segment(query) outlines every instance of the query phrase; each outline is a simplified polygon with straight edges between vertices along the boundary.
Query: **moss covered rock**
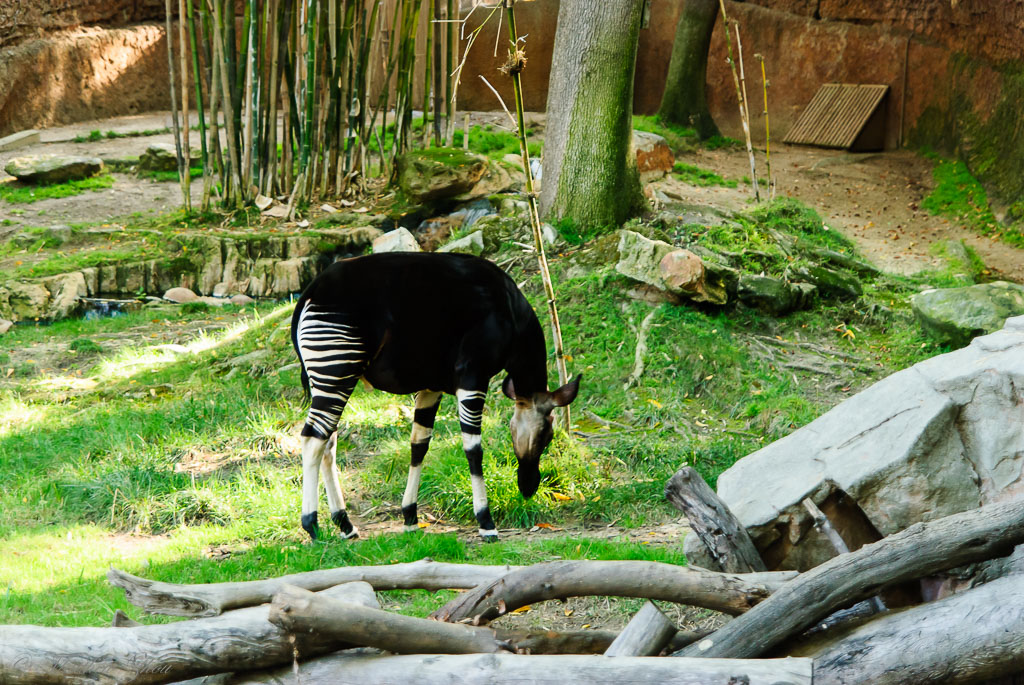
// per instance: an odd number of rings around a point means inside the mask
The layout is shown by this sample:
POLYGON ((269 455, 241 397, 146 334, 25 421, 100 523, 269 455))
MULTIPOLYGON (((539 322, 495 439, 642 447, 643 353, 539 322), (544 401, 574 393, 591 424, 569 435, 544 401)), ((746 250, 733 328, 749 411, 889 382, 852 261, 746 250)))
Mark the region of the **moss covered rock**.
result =
POLYGON ((1024 286, 1001 281, 959 288, 931 290, 915 295, 911 301, 913 311, 925 331, 934 338, 957 347, 965 346, 976 336, 1001 329, 1007 318, 1024 314, 1024 286))
POLYGON ((38 184, 54 184, 83 179, 99 174, 104 168, 103 161, 96 157, 65 155, 40 155, 16 158, 9 161, 4 168, 7 173, 25 183, 38 184))
POLYGON ((840 299, 857 299, 864 293, 860 282, 855 276, 821 266, 812 265, 808 266, 797 267, 791 270, 788 275, 793 280, 804 281, 815 285, 823 297, 832 297, 840 299))
POLYGON ((397 160, 398 179, 400 187, 413 201, 422 203, 451 198, 468 192, 482 179, 490 166, 486 157, 451 148, 431 148, 424 150, 416 150, 400 156, 397 160))

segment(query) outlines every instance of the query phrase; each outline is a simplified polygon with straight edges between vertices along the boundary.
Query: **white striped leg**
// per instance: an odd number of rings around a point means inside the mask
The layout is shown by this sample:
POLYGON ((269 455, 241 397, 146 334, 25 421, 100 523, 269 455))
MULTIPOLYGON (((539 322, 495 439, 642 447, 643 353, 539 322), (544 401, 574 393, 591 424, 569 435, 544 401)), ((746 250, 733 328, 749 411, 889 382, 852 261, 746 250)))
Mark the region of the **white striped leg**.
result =
POLYGON ((411 460, 407 484, 403 498, 402 507, 405 532, 418 530, 417 514, 418 492, 422 470, 422 462, 428 449, 432 434, 436 413, 443 393, 425 390, 416 393, 414 419, 411 434, 411 460))
POLYGON ((337 431, 332 436, 324 453, 321 464, 321 468, 324 479, 325 489, 332 520, 340 528, 342 539, 352 539, 358 537, 358 530, 348 518, 344 497, 340 487, 338 470, 336 464, 337 440, 337 431))
POLYGON ((315 542, 318 536, 319 528, 317 520, 319 481, 319 473, 327 441, 317 437, 304 435, 302 439, 303 489, 301 525, 315 542))
POLYGON ((497 533, 489 509, 482 466, 481 425, 486 392, 481 390, 471 390, 457 389, 456 394, 458 401, 458 410, 464 450, 469 464, 473 494, 474 511, 479 527, 479 534, 488 542, 497 541, 497 533))

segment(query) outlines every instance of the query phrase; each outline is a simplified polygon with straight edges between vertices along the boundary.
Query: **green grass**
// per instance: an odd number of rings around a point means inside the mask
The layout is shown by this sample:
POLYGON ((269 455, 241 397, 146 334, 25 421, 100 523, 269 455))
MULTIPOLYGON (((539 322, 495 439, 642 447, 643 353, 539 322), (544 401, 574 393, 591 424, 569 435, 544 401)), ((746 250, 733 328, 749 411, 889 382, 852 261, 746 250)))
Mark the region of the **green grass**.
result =
POLYGON ((722 186, 732 188, 736 188, 738 184, 736 180, 732 179, 726 179, 712 171, 700 168, 694 165, 687 164, 680 162, 676 162, 672 171, 672 175, 677 179, 696 186, 706 187, 711 186, 722 186))
POLYGON ((14 181, 0 184, 0 199, 12 204, 21 204, 32 203, 40 200, 67 197, 77 195, 90 190, 102 190, 112 187, 114 180, 110 174, 104 174, 86 179, 70 181, 65 183, 46 185, 28 185, 14 181))
POLYGON ((726 149, 734 149, 743 147, 744 145, 742 141, 725 136, 717 135, 709 138, 701 143, 704 148, 709 150, 726 149))
MULTIPOLYGON (((138 173, 139 178, 149 179, 158 182, 180 182, 178 171, 145 170, 138 173)), ((203 174, 203 170, 200 162, 200 166, 195 166, 195 160, 193 160, 194 164, 189 170, 191 179, 200 178, 203 174)))
MULTIPOLYGON (((97 130, 93 130, 87 135, 81 135, 73 137, 73 142, 79 143, 90 142, 97 142, 106 139, 114 139, 134 137, 146 137, 150 136, 168 134, 173 132, 172 128, 166 127, 165 128, 134 131, 119 132, 111 130, 104 132, 97 130)), ((192 130, 198 130, 198 127, 192 127, 192 130)))
POLYGON ((978 234, 995 236, 1012 245, 1024 246, 1024 235, 1019 224, 1009 227, 999 222, 992 213, 985 190, 962 161, 940 159, 933 154, 925 153, 936 161, 933 171, 935 187, 920 205, 933 215, 949 217, 963 223, 978 234))
POLYGON ((676 154, 691 152, 695 149, 698 142, 696 131, 691 128, 663 123, 658 116, 638 115, 633 115, 633 129, 653 133, 659 135, 665 139, 672 151, 676 154))

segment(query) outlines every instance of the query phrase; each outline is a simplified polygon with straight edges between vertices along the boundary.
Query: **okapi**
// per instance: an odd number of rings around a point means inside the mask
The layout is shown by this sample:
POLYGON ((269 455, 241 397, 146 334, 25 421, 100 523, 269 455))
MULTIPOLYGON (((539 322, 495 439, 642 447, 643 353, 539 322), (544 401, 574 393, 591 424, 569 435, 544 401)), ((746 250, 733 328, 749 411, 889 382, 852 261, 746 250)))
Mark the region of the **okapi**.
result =
POLYGON ((577 395, 581 376, 551 392, 547 390, 546 347, 543 331, 531 306, 508 275, 490 261, 466 255, 425 253, 386 253, 349 259, 332 264, 309 285, 296 304, 292 319, 292 340, 300 361, 302 384, 312 402, 302 431, 303 491, 301 525, 315 541, 318 534, 318 475, 322 470, 331 517, 346 540, 359 535, 347 514, 334 459, 327 447, 349 398, 360 378, 375 388, 394 394, 415 394, 415 409, 411 437, 411 462, 402 508, 406 530, 417 529, 417 501, 422 465, 432 434, 435 417, 443 393, 456 395, 464 451, 470 468, 474 511, 482 538, 493 542, 497 535, 488 504, 482 466, 481 421, 489 380, 503 369, 508 374, 501 389, 516 404, 510 426, 517 466, 518 489, 526 499, 534 495, 540 482, 539 459, 552 437, 552 409, 570 404, 577 395))

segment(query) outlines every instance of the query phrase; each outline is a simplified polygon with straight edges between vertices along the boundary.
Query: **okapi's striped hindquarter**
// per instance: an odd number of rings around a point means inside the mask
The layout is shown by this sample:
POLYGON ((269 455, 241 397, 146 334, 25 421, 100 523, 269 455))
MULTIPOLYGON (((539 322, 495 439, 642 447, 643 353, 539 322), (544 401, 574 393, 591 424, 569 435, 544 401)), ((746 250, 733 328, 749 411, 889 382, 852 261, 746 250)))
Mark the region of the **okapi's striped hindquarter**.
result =
POLYGON ((415 410, 411 436, 411 464, 402 507, 407 531, 417 527, 417 498, 423 459, 431 438, 435 417, 443 392, 456 396, 464 451, 470 468, 474 509, 481 535, 488 541, 497 537, 487 501, 482 465, 481 424, 488 382, 498 372, 507 372, 502 391, 516 403, 511 426, 520 492, 527 498, 535 493, 540 481, 539 457, 552 438, 552 409, 572 402, 578 391, 580 377, 551 392, 547 391, 546 350, 543 332, 532 308, 506 273, 486 260, 465 255, 425 253, 390 253, 350 259, 333 264, 312 282, 298 301, 292 319, 292 338, 302 366, 302 383, 311 396, 311 406, 302 433, 303 483, 302 527, 316 540, 319 474, 322 470, 331 517, 346 539, 359 534, 347 516, 333 455, 327 448, 348 400, 360 377, 376 388, 394 394, 415 394, 415 410))

